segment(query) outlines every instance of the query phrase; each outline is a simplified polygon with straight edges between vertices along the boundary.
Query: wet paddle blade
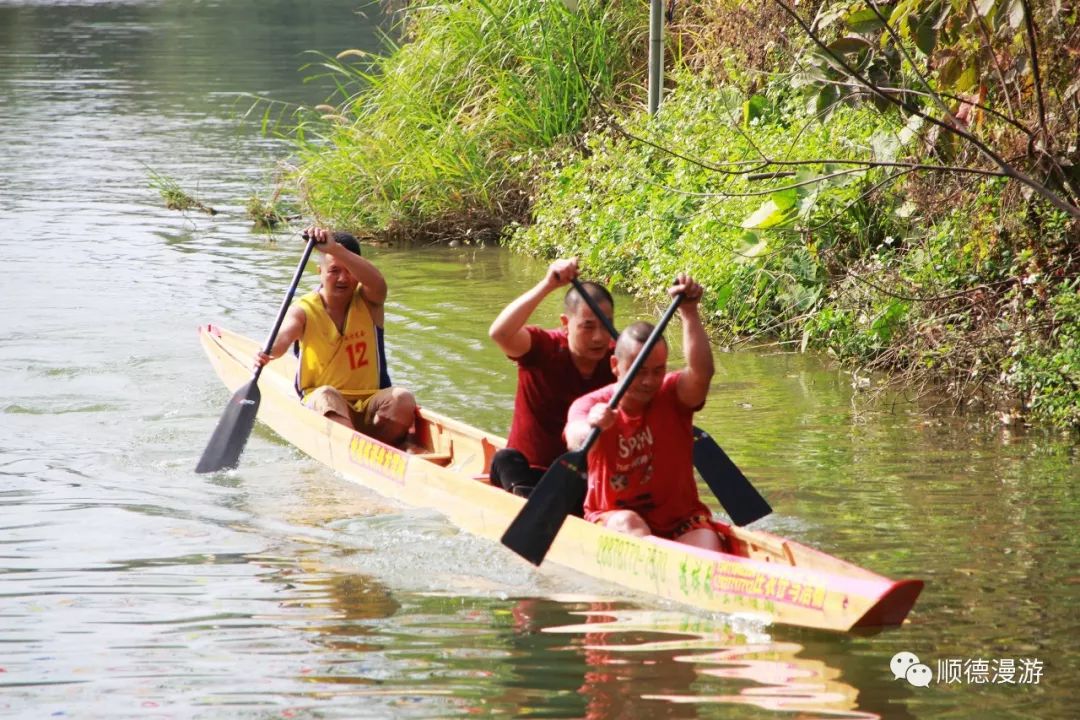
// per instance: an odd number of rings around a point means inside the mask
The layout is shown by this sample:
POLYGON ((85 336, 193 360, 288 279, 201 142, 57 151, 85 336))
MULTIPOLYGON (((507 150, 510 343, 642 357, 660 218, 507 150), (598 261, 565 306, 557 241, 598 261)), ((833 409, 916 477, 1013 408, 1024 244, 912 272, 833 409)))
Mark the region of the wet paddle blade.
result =
POLYGON ((579 509, 585 494, 586 482, 583 475, 585 468, 585 453, 580 451, 566 453, 558 458, 546 472, 531 493, 525 505, 502 536, 500 542, 536 566, 541 564, 568 515, 579 509))
POLYGON ((234 393, 215 430, 196 468, 196 473, 208 473, 237 467, 244 447, 252 430, 261 398, 261 394, 257 385, 257 379, 253 379, 234 393))
POLYGON ((772 513, 772 508, 709 434, 699 428, 695 428, 693 448, 693 459, 695 467, 730 517, 735 525, 742 526, 753 522, 772 513))

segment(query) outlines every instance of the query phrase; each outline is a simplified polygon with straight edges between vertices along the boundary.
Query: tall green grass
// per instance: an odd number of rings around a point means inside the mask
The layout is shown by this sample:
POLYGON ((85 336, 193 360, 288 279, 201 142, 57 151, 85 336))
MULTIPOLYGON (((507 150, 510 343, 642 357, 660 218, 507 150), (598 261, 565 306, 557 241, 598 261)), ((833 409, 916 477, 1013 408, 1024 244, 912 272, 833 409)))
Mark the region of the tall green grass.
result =
POLYGON ((467 229, 495 236, 506 222, 526 218, 529 208, 529 174, 538 154, 583 129, 597 98, 605 101, 620 94, 620 86, 641 74, 632 62, 645 20, 644 3, 614 3, 586 0, 572 9, 562 2, 537 0, 446 0, 406 10, 404 42, 375 57, 359 58, 350 51, 323 63, 340 87, 337 106, 298 124, 295 136, 299 152, 298 179, 311 210, 325 222, 380 236, 454 235, 467 229))

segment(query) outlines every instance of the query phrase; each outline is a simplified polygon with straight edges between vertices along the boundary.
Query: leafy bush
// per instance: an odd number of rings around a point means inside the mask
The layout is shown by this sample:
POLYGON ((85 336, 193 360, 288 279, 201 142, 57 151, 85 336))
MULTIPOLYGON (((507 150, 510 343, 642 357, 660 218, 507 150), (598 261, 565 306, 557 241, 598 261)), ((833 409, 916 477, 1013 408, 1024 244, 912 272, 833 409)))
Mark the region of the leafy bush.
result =
POLYGON ((1007 368, 1003 376, 1004 382, 1020 394, 1026 409, 1060 426, 1080 428, 1080 277, 1060 286, 1050 302, 1050 331, 1046 334, 1026 333, 1017 337, 1013 343, 1007 368))
MULTIPOLYGON (((706 306, 713 326, 743 336, 768 332, 799 339, 814 312, 820 307, 834 253, 855 239, 868 242, 864 219, 857 216, 880 172, 835 164, 807 164, 791 177, 754 180, 746 175, 759 152, 792 161, 824 158, 840 160, 870 153, 876 137, 901 132, 894 120, 858 109, 840 108, 828 125, 810 124, 794 135, 791 125, 802 117, 798 101, 781 87, 745 99, 733 90, 713 87, 700 77, 676 72, 676 87, 653 120, 640 116, 627 119, 631 134, 648 136, 649 142, 676 150, 681 157, 617 134, 589 136, 586 152, 560 158, 545 175, 535 198, 533 225, 516 227, 508 241, 515 249, 543 256, 581 255, 589 272, 633 292, 659 297, 677 271, 689 270, 710 289, 706 306)), ((874 205, 894 202, 886 196, 874 195, 874 205)))
POLYGON ((827 123, 807 123, 806 107, 790 88, 780 84, 747 98, 695 75, 675 73, 676 86, 655 118, 632 115, 621 132, 589 135, 581 152, 567 150, 542 176, 535 195, 533 224, 513 226, 507 241, 516 250, 546 257, 580 255, 588 273, 634 293, 659 298, 676 272, 688 269, 709 288, 703 307, 712 330, 744 338, 764 334, 800 348, 816 347, 868 369, 889 370, 894 379, 933 387, 932 393, 954 399, 953 407, 973 398, 1021 405, 1035 415, 1061 425, 1077 425, 1078 327, 1077 268, 1066 260, 1074 228, 1061 213, 1033 204, 1023 216, 1006 210, 1008 183, 999 177, 964 184, 930 175, 888 185, 890 168, 854 169, 841 163, 850 158, 889 160, 903 153, 912 136, 911 123, 865 106, 837 105, 827 123), (787 177, 750 178, 761 156, 793 161, 829 158, 835 162, 801 165, 787 177))

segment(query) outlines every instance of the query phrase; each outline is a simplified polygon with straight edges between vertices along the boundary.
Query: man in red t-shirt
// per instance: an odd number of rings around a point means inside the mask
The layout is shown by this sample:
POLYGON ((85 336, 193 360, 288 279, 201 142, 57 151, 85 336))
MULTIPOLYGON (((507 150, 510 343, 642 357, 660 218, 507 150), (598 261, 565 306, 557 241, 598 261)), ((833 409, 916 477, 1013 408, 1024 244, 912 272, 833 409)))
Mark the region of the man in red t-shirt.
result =
MULTIPOLYGON (((685 293, 678 310, 682 322, 686 367, 678 372, 667 373, 668 347, 664 340, 656 344, 614 411, 606 406, 615 393, 615 383, 577 399, 569 409, 566 438, 569 447, 581 447, 594 426, 603 430, 588 454, 588 486, 585 504, 585 519, 638 537, 650 534, 713 550, 721 549, 720 540, 711 525, 711 511, 700 501, 693 473, 692 417, 705 403, 714 369, 711 349, 698 310, 703 288, 688 275, 681 274, 669 292, 673 295, 685 293)), ((616 377, 623 378, 636 358, 654 326, 640 321, 627 327, 620 335, 611 363, 616 377)))
MULTIPOLYGON (((577 258, 555 260, 550 266, 543 280, 509 304, 492 323, 488 335, 518 367, 518 381, 513 418, 506 448, 495 453, 491 467, 491 483, 526 497, 551 463, 567 450, 562 434, 570 404, 580 396, 614 381, 611 362, 612 340, 602 321, 596 317, 575 289, 571 289, 565 296, 560 328, 549 330, 526 324, 529 318, 543 300, 553 291, 568 284, 579 275, 577 258)), ((586 282, 581 285, 611 320, 614 300, 606 289, 596 283, 586 282)))

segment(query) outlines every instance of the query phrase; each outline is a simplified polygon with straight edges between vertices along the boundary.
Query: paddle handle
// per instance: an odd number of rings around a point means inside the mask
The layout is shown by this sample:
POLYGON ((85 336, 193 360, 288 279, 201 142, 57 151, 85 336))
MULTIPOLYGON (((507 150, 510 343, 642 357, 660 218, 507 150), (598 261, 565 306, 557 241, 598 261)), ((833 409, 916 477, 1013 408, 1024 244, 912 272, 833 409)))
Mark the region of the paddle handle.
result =
MULTIPOLYGON (((612 397, 607 404, 609 409, 615 410, 636 375, 659 340, 684 297, 684 293, 678 293, 642 346, 641 350, 628 370, 619 383, 612 397)), ((598 439, 603 430, 595 426, 590 432, 580 450, 586 454, 598 439)))
MULTIPOLYGON (((316 242, 313 236, 309 237, 305 233, 304 237, 307 241, 306 247, 292 279, 290 287, 281 304, 273 327, 266 341, 263 352, 268 355, 272 349, 294 295, 316 242)), ((256 368, 252 377, 253 381, 257 381, 265 365, 256 368)))

